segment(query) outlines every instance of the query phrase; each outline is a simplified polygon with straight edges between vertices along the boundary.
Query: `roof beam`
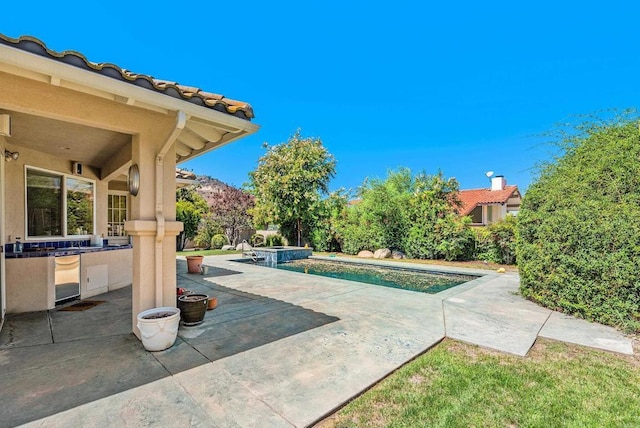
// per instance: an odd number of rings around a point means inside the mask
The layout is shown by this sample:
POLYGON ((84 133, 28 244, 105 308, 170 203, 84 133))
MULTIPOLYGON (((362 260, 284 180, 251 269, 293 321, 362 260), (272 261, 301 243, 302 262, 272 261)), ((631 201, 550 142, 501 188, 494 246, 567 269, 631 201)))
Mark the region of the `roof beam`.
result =
POLYGON ((128 169, 132 163, 132 144, 131 141, 111 157, 101 169, 101 181, 110 181, 122 174, 127 174, 128 169))

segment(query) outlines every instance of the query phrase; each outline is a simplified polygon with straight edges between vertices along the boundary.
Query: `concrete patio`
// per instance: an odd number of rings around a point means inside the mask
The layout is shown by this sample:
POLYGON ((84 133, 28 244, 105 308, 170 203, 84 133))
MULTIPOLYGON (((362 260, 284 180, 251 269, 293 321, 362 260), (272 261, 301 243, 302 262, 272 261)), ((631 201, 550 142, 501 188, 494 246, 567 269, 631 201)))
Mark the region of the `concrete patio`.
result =
POLYGON ((130 287, 94 298, 105 302, 83 312, 50 311, 11 316, 0 334, 0 378, 4 387, 0 392, 0 426, 218 426, 303 427, 314 423, 365 389, 447 337, 524 356, 539 336, 632 355, 632 341, 613 329, 565 316, 537 306, 517 296, 518 275, 464 270, 485 276, 435 295, 424 294, 283 271, 230 261, 234 256, 206 257, 205 264, 211 267, 207 275, 187 275, 184 261, 178 260, 178 286, 218 297, 218 308, 207 313, 204 324, 194 327, 181 327, 176 345, 165 352, 147 353, 130 331, 130 287))

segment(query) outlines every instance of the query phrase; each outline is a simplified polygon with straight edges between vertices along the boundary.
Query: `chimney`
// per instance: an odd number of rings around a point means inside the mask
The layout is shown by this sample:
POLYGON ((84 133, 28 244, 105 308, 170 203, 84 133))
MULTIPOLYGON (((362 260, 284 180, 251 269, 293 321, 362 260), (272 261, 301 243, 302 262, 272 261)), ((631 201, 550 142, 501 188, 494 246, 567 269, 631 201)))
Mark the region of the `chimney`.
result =
POLYGON ((504 190, 504 187, 505 189, 507 183, 505 178, 501 175, 500 175, 493 177, 491 180, 491 191, 497 191, 504 190))

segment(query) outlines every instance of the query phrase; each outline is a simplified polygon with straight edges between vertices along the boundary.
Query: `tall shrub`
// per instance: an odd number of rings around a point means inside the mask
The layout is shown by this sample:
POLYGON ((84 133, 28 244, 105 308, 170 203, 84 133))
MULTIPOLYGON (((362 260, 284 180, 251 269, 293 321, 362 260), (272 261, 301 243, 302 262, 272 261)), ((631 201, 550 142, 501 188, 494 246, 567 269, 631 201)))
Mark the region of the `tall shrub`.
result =
POLYGON ((477 260, 481 260, 486 261, 503 264, 516 264, 516 235, 517 217, 509 215, 505 218, 486 227, 478 227, 474 228, 475 249, 473 257, 477 260))
POLYGON ((188 240, 193 239, 196 235, 198 231, 198 227, 203 216, 207 213, 208 209, 206 202, 197 192, 195 186, 189 186, 177 190, 176 195, 176 219, 183 223, 183 231, 177 236, 176 243, 176 247, 177 251, 182 251, 188 240))
POLYGON ((423 259, 434 259, 443 258, 447 260, 457 260, 469 258, 472 253, 474 241, 469 219, 459 218, 455 211, 459 204, 457 197, 459 186, 455 178, 446 179, 441 171, 435 175, 419 174, 415 179, 415 183, 406 208, 409 227, 404 249, 409 257, 423 259))
POLYGON ((562 139, 564 155, 542 169, 539 179, 527 191, 518 218, 517 254, 523 295, 550 308, 557 309, 592 320, 634 331, 640 330, 640 175, 638 166, 640 161, 640 133, 637 120, 623 119, 607 123, 591 123, 581 126, 579 135, 562 139))
POLYGON ((349 195, 344 189, 340 190, 333 192, 326 198, 321 200, 314 208, 314 217, 309 236, 310 238, 312 247, 317 251, 341 251, 342 235, 340 228, 341 223, 347 215, 347 207, 349 195))
POLYGON ((379 248, 403 249, 408 224, 406 216, 406 208, 414 182, 410 169, 401 168, 396 171, 389 171, 386 180, 374 179, 366 181, 359 190, 357 203, 350 207, 347 214, 344 218, 340 228, 343 240, 342 249, 346 253, 355 254, 361 250, 368 250, 373 251, 379 248))
POLYGON ((432 176, 422 172, 414 176, 408 168, 402 168, 390 172, 385 180, 371 180, 363 185, 360 192, 360 202, 349 208, 341 226, 342 250, 347 253, 354 254, 363 249, 372 250, 383 247, 404 251, 409 257, 425 259, 444 258, 448 260, 456 260, 469 258, 473 251, 473 234, 470 229, 468 219, 459 218, 454 209, 458 206, 458 182, 453 178, 446 179, 441 172, 432 176))

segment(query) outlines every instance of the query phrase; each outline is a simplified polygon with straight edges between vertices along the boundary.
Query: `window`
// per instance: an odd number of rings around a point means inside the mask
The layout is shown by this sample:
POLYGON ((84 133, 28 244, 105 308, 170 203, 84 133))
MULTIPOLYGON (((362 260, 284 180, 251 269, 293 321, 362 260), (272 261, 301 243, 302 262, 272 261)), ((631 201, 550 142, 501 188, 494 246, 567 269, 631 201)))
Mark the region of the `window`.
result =
POLYGON ((121 193, 109 193, 108 198, 108 216, 107 220, 108 224, 108 237, 125 237, 127 235, 124 229, 124 224, 127 219, 127 195, 125 191, 121 193))
POLYGON ((73 178, 66 178, 67 224, 67 235, 89 235, 94 233, 93 221, 94 215, 94 188, 93 183, 73 178))
POLYGON ((31 237, 89 235, 94 233, 95 227, 94 217, 95 203, 95 184, 91 181, 61 174, 27 167, 26 172, 26 211, 27 237, 31 237))
POLYGON ((27 200, 27 236, 62 236, 62 176, 28 169, 26 182, 27 200))
POLYGON ((483 224, 483 215, 482 210, 483 212, 483 207, 481 206, 476 206, 470 214, 472 221, 473 224, 483 224))

